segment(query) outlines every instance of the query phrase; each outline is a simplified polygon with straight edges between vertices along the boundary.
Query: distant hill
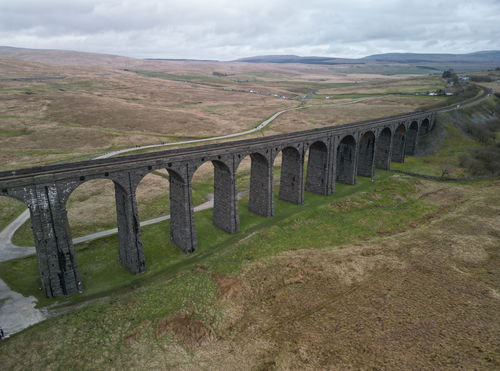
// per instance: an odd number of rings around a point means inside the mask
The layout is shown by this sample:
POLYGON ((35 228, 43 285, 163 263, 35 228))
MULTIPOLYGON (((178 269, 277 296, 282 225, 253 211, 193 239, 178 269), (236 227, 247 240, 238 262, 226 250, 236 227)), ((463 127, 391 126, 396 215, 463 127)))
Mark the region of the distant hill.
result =
POLYGON ((355 59, 351 59, 328 57, 320 57, 312 56, 304 57, 293 55, 269 55, 265 56, 259 56, 243 58, 238 59, 233 62, 263 63, 292 63, 315 64, 323 64, 327 65, 336 64, 363 64, 364 62, 360 60, 355 59))
POLYGON ((238 59, 234 62, 262 63, 293 63, 316 64, 323 64, 327 65, 334 64, 361 64, 379 62, 402 63, 492 63, 500 63, 500 51, 483 51, 465 54, 430 54, 408 53, 390 53, 373 55, 357 59, 352 59, 329 57, 315 57, 317 56, 304 57, 293 55, 277 55, 257 56, 238 59))
MULTIPOLYGON (((231 62, 262 63, 295 63, 317 65, 341 65, 343 73, 354 73, 405 74, 435 73, 450 69, 460 72, 467 72, 491 69, 500 67, 500 49, 491 51, 482 51, 466 54, 394 53, 378 54, 356 59, 331 57, 284 55, 271 55, 257 56, 237 59, 231 62)), ((108 54, 81 52, 77 51, 42 49, 32 49, 4 46, 0 46, 0 59, 9 60, 19 60, 57 66, 63 65, 70 66, 89 66, 113 68, 138 68, 148 62, 161 61, 182 62, 193 61, 210 63, 215 62, 210 60, 201 60, 162 58, 150 58, 140 59, 108 54)))
POLYGON ((430 54, 408 53, 390 53, 373 55, 362 58, 359 60, 384 62, 407 63, 420 63, 424 62, 431 63, 447 63, 451 62, 458 63, 472 63, 495 62, 500 62, 500 51, 496 50, 497 51, 483 51, 465 54, 430 54))
POLYGON ((63 50, 39 49, 32 49, 4 46, 0 46, 0 58, 5 59, 12 59, 36 62, 54 65, 75 65, 96 66, 119 67, 127 67, 142 63, 142 60, 138 59, 114 55, 63 50))
POLYGON ((144 60, 149 61, 165 61, 184 62, 219 62, 219 60, 203 59, 199 59, 179 58, 144 58, 144 60))

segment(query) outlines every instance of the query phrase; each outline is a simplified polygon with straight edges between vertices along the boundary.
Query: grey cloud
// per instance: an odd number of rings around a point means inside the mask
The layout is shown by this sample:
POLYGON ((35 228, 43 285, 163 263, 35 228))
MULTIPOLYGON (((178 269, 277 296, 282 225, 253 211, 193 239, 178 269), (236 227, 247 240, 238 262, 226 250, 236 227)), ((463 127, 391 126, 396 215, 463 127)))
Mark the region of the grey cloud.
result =
POLYGON ((500 49, 500 2, 492 0, 440 0, 431 2, 394 0, 353 0, 349 1, 319 0, 260 0, 237 2, 230 0, 139 1, 121 0, 80 0, 10 1, 0 2, 0 44, 27 47, 55 48, 114 53, 140 57, 164 57, 230 59, 251 55, 289 53, 304 55, 310 54, 353 57, 388 51, 447 52, 465 52, 483 49, 500 49))

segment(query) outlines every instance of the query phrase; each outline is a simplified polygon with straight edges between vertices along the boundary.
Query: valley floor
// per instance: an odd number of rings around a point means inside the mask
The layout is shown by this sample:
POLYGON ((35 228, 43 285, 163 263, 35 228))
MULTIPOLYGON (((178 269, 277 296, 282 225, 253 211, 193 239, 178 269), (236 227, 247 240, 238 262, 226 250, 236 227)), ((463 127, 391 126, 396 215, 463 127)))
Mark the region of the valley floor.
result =
POLYGON ((417 180, 403 176, 393 175, 375 181, 375 186, 355 195, 337 199, 252 233, 213 256, 201 261, 191 269, 171 276, 166 275, 66 315, 43 322, 0 344, 0 361, 5 369, 104 369, 240 369, 244 370, 283 369, 495 369, 499 367, 498 347, 500 284, 499 256, 500 236, 500 181, 486 181, 467 184, 454 184, 417 180), (354 243, 340 243, 345 230, 356 239, 354 243), (393 220, 409 213, 408 220, 393 220), (267 251, 271 247, 277 248, 275 253, 267 251))

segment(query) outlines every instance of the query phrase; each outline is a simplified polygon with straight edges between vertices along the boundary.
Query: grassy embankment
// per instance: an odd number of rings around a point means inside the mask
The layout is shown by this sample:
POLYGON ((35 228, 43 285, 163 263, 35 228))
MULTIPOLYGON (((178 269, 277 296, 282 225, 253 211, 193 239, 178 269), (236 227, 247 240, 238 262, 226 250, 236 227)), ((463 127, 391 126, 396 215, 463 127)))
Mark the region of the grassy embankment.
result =
MULTIPOLYGON (((199 250, 190 256, 183 255, 169 240, 169 222, 160 223, 142 228, 142 236, 145 247, 148 272, 138 276, 130 275, 118 262, 117 237, 113 236, 77 245, 77 258, 85 289, 85 293, 72 297, 77 301, 83 297, 106 294, 113 290, 141 281, 160 273, 170 275, 202 263, 214 265, 215 272, 226 273, 236 272, 243 262, 251 261, 295 247, 302 248, 308 245, 319 247, 325 243, 338 245, 401 229, 411 221, 422 218, 425 214, 434 211, 433 207, 410 197, 413 186, 412 181, 400 181, 386 172, 380 172, 375 183, 361 177, 357 186, 338 185, 336 194, 327 198, 307 193, 305 206, 297 206, 276 200, 276 216, 267 219, 248 212, 245 201, 241 201, 241 231, 234 235, 222 233, 212 225, 210 210, 196 213, 196 226, 199 237, 199 250), (332 233, 324 234, 325 229, 331 229, 332 233), (354 194, 355 198, 341 202, 354 194), (337 206, 331 201, 340 202, 337 206)), ((54 301, 43 299, 38 287, 36 261, 34 256, 0 264, 0 275, 15 290, 27 295, 34 295, 40 298, 43 305, 54 301)))
MULTIPOLYGON (((168 224, 164 223, 142 229, 150 272, 139 276, 129 275, 117 262, 116 239, 111 238, 95 241, 78 252, 78 260, 86 290, 84 297, 78 295, 68 299, 72 302, 108 294, 109 297, 68 314, 42 322, 0 344, 0 358, 5 365, 15 365, 29 368, 37 364, 43 364, 48 368, 107 368, 138 367, 138 361, 151 367, 180 367, 187 362, 197 364, 193 357, 197 347, 214 338, 224 342, 228 331, 237 334, 240 330, 226 325, 231 322, 231 313, 221 300, 226 277, 237 277, 247 267, 288 251, 310 249, 306 256, 317 256, 316 249, 322 249, 326 255, 335 250, 352 243, 384 245, 391 235, 425 226, 456 208, 456 201, 438 207, 415 193, 418 181, 381 172, 375 183, 363 178, 355 187, 339 185, 335 196, 324 197, 308 194, 304 207, 277 202, 277 216, 271 219, 261 218, 250 214, 242 207, 242 231, 233 237, 222 233, 211 227, 210 212, 199 213, 196 218, 200 241, 200 250, 193 255, 185 256, 168 242, 168 224)), ((36 295, 36 268, 34 259, 28 258, 0 265, 1 276, 17 290, 36 295)), ((293 276, 296 263, 289 263, 281 269, 292 272, 292 277, 285 278, 285 287, 300 287, 305 278, 301 275, 293 276)), ((272 304, 273 294, 264 291, 255 298, 272 304)), ((362 256, 365 260, 382 253, 379 247, 371 253, 368 249, 362 256)), ((353 262, 345 273, 355 274, 360 267, 353 262)), ((334 264, 344 264, 341 256, 334 264)), ((412 240, 412 247, 420 246, 417 241, 412 240)), ((41 304, 49 304, 55 301, 44 300, 41 304)), ((481 185, 477 185, 476 191, 481 193, 481 185)), ((313 264, 314 269, 326 269, 313 264)), ((432 186, 429 195, 437 190, 432 186)), ((271 277, 264 276, 265 283, 271 277)))
POLYGON ((464 128, 468 123, 473 123, 478 126, 485 125, 490 121, 494 119, 495 115, 500 115, 500 107, 498 98, 492 97, 477 106, 462 108, 459 114, 452 112, 438 114, 437 119, 438 124, 444 129, 446 133, 442 143, 429 155, 422 157, 407 157, 404 164, 392 162, 391 167, 394 169, 404 170, 424 174, 437 176, 460 177, 472 176, 470 169, 466 168, 461 160, 462 156, 469 156, 474 149, 481 148, 486 148, 487 144, 465 133, 464 128))
POLYGON ((16 200, 4 197, 1 198, 0 217, 0 230, 2 230, 12 221, 25 209, 24 205, 20 202, 16 200))

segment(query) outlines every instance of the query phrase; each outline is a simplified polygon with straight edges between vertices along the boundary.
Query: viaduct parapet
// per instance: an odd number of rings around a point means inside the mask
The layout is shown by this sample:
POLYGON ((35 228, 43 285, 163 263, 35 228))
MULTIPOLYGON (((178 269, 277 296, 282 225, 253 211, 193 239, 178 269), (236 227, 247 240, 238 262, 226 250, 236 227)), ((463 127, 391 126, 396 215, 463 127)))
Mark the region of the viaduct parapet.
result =
POLYGON ((214 200, 213 223, 228 234, 238 232, 240 225, 237 200, 236 175, 239 164, 248 155, 251 159, 249 210, 268 218, 274 215, 273 192, 273 166, 276 156, 281 152, 282 158, 279 198, 295 204, 303 204, 305 191, 326 195, 334 193, 336 183, 355 184, 357 176, 373 177, 375 168, 388 170, 392 161, 403 162, 406 155, 414 155, 421 138, 434 127, 435 112, 419 112, 379 119, 266 137, 107 159, 0 172, 0 195, 14 198, 23 202, 30 210, 41 283, 47 297, 59 297, 83 290, 76 262, 66 208, 69 196, 80 185, 93 179, 111 179, 115 187, 120 260, 134 274, 145 272, 146 264, 140 231, 136 195, 137 186, 148 173, 160 169, 167 169, 169 176, 170 188, 171 240, 185 253, 193 252, 197 246, 192 197, 192 177, 199 166, 210 160, 214 166, 214 200), (307 154, 307 172, 304 165, 307 154))

